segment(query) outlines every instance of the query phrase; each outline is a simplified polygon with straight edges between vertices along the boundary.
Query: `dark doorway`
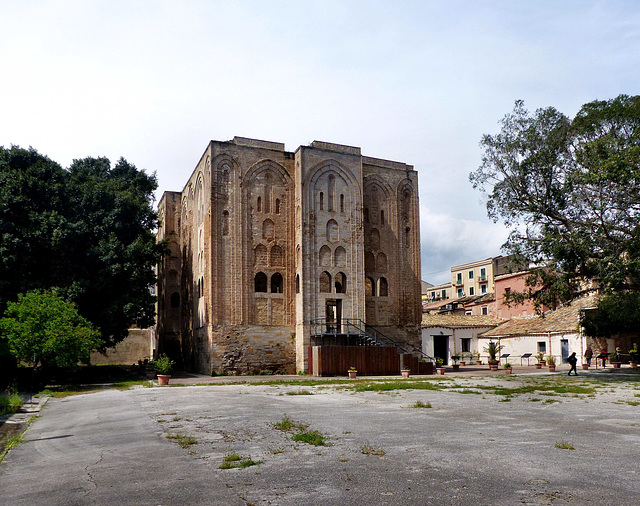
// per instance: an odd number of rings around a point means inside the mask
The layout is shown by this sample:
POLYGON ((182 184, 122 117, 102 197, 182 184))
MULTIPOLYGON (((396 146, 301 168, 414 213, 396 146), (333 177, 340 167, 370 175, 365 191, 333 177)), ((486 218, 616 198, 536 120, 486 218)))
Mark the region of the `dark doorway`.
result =
POLYGON ((568 340, 564 339, 560 340, 561 345, 561 349, 562 363, 564 364, 568 363, 569 349, 569 345, 568 340))
POLYGON ((449 340, 450 336, 438 335, 433 336, 434 352, 434 358, 441 358, 443 361, 443 365, 448 365, 449 345, 449 340))
POLYGON ((327 332, 332 333, 341 333, 342 304, 342 300, 338 299, 332 299, 330 300, 326 300, 326 312, 327 332))

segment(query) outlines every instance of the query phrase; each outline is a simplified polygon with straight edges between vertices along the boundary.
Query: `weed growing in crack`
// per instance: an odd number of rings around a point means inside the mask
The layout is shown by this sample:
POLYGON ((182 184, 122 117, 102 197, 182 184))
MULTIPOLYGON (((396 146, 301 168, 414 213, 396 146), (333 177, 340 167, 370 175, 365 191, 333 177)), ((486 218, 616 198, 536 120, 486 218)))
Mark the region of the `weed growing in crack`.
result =
POLYGON ((190 448, 192 445, 197 444, 197 440, 193 437, 178 433, 176 434, 170 434, 166 437, 173 440, 177 443, 183 448, 190 448))
POLYGON ((376 448, 370 445, 365 445, 361 447, 361 453, 366 455, 370 455, 383 456, 387 453, 380 447, 376 448))
POLYGON ((224 469, 245 468, 261 464, 262 461, 253 461, 250 455, 245 457, 241 456, 237 453, 228 454, 223 458, 223 462, 219 467, 220 469, 224 469))
POLYGON ((305 430, 307 429, 299 429, 299 433, 292 435, 292 440, 298 442, 302 442, 307 443, 311 445, 318 446, 327 446, 327 442, 324 440, 324 436, 316 430, 310 431, 305 430))
POLYGON ((429 402, 425 403, 421 401, 416 401, 414 404, 409 406, 409 408, 432 408, 432 406, 429 402))
POLYGON ((555 446, 555 448, 571 450, 575 450, 575 448, 571 443, 564 441, 560 441, 562 442, 556 442, 554 446, 555 446))

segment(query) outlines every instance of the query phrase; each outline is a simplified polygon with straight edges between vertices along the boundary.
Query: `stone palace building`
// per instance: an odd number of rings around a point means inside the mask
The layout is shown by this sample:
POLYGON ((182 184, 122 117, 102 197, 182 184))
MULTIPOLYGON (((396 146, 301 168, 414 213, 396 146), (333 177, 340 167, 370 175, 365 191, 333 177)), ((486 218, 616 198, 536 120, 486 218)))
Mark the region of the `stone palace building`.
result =
POLYGON ((360 148, 315 141, 290 153, 280 143, 237 137, 230 141, 211 141, 182 192, 165 192, 159 204, 159 240, 166 240, 169 252, 158 267, 157 332, 159 351, 168 353, 184 367, 204 373, 250 374, 303 372, 309 369, 309 345, 320 328, 332 328, 337 335, 350 327, 373 328, 394 339, 420 347, 421 299, 418 182, 416 170, 404 163, 362 156, 360 148))

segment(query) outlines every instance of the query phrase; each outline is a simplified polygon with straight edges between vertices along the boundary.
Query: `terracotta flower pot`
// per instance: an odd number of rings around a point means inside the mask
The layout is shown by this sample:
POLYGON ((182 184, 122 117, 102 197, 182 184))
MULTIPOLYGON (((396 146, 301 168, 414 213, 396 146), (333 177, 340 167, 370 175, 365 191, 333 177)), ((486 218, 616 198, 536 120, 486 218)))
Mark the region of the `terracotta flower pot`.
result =
POLYGON ((357 375, 357 371, 353 370, 349 370, 348 373, 349 378, 351 379, 355 379, 357 375))
POLYGON ((540 369, 542 368, 542 364, 540 363, 536 363, 535 365, 536 369, 540 369))
POLYGON ((505 371, 506 374, 512 374, 512 368, 506 368, 505 371))
POLYGON ((481 360, 477 360, 476 363, 476 365, 482 365, 482 361, 481 360))
POLYGON ((629 363, 632 368, 634 368, 638 366, 638 363, 636 362, 630 361, 629 363))
POLYGON ((453 371, 459 371, 460 367, 460 365, 458 364, 453 364, 452 367, 453 371))
POLYGON ((444 375, 445 373, 445 368, 443 367, 438 367, 436 370, 438 375, 444 375))
POLYGON ((583 370, 587 370, 589 369, 589 365, 587 364, 582 364, 582 368, 583 370))
POLYGON ((161 385, 168 385, 171 377, 170 375, 157 374, 158 384, 161 385))
POLYGON ((556 368, 556 366, 554 365, 550 365, 548 366, 549 368, 549 372, 555 372, 556 368))
POLYGON ((461 366, 465 366, 466 365, 466 361, 461 361, 460 364, 461 366))
POLYGON ((612 367, 615 368, 620 368, 621 366, 621 362, 611 362, 612 367))
POLYGON ((402 369, 404 370, 401 370, 401 374, 403 378, 409 378, 410 374, 410 370, 406 369, 402 369))

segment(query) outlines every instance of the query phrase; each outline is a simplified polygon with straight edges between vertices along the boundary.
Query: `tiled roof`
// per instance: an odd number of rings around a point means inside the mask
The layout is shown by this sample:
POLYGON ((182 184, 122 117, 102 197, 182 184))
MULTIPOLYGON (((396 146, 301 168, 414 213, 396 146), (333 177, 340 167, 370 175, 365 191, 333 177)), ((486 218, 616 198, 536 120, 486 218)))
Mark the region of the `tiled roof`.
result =
POLYGON ((505 321, 503 320, 492 316, 484 315, 477 315, 445 314, 439 315, 427 314, 423 314, 422 323, 422 327, 446 327, 450 328, 457 327, 494 327, 505 321))
POLYGON ((553 311, 549 311, 542 316, 533 316, 518 318, 514 318, 482 334, 481 337, 503 337, 523 335, 551 333, 570 333, 579 331, 579 323, 580 309, 586 307, 593 307, 596 303, 595 298, 592 296, 574 300, 570 305, 562 307, 553 311))

